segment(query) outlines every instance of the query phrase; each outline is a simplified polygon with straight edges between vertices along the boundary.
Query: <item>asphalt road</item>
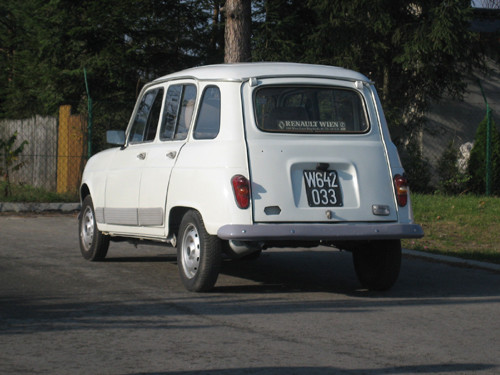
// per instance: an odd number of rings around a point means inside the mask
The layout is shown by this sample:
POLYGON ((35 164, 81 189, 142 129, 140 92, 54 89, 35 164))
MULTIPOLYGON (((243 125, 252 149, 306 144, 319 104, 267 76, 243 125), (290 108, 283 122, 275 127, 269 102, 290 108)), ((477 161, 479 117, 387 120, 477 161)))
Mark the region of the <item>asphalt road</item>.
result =
POLYGON ((203 294, 186 293, 179 280, 174 249, 159 247, 135 247, 124 243, 111 245, 106 261, 95 263, 85 261, 78 251, 76 215, 2 215, 0 219, 0 374, 7 374, 274 374, 280 375, 299 374, 500 374, 500 273, 404 257, 400 280, 391 291, 382 293, 367 292, 361 289, 355 277, 350 254, 326 248, 306 250, 267 250, 256 262, 225 261, 214 292, 203 294))

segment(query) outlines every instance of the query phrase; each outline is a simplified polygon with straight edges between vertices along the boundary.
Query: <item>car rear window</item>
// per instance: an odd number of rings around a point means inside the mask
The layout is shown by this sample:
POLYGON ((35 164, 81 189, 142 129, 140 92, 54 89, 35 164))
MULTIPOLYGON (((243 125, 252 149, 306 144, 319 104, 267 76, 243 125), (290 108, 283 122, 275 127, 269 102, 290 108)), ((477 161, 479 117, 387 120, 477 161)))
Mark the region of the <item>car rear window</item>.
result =
POLYGON ((282 86, 267 86, 257 90, 254 96, 254 105, 256 121, 258 128, 264 131, 286 133, 319 133, 323 134, 342 133, 362 133, 369 130, 369 123, 363 99, 357 91, 339 87, 282 86))

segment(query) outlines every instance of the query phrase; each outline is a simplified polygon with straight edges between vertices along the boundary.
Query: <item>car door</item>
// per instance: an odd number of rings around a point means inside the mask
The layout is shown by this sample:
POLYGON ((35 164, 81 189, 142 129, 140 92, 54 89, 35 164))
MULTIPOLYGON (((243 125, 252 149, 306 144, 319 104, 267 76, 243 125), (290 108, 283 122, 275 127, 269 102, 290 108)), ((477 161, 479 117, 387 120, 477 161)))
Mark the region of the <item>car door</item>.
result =
POLYGON ((183 146, 187 140, 188 133, 192 123, 197 91, 196 86, 191 82, 170 84, 167 89, 159 134, 155 143, 149 146, 145 154, 140 185, 138 217, 138 224, 145 228, 141 231, 150 235, 159 236, 164 234, 165 209, 168 189, 171 173, 183 146))
POLYGON ((164 93, 164 87, 156 87, 146 90, 138 103, 133 122, 129 130, 126 145, 116 152, 109 166, 106 181, 104 215, 104 223, 123 226, 119 231, 128 232, 134 232, 136 227, 140 224, 138 212, 142 172, 150 149, 154 141, 158 127, 164 93))

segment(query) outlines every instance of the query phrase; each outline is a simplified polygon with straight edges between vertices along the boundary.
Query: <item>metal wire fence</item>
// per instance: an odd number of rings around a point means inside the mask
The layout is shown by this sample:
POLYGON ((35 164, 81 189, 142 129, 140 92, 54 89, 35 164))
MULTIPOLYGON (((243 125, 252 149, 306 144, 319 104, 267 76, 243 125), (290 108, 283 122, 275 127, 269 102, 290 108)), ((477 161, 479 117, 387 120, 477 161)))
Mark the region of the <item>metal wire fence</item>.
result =
POLYGON ((31 118, 19 120, 0 120, 0 139, 5 140, 17 133, 17 137, 12 149, 20 146, 25 140, 27 143, 11 166, 22 165, 17 169, 9 170, 5 155, 0 160, 4 174, 0 180, 6 180, 5 174, 8 169, 10 182, 12 184, 42 189, 50 192, 65 193, 76 193, 79 185, 83 168, 87 159, 86 148, 86 136, 87 132, 86 119, 81 115, 71 115, 71 106, 61 106, 58 118, 35 116, 31 118))

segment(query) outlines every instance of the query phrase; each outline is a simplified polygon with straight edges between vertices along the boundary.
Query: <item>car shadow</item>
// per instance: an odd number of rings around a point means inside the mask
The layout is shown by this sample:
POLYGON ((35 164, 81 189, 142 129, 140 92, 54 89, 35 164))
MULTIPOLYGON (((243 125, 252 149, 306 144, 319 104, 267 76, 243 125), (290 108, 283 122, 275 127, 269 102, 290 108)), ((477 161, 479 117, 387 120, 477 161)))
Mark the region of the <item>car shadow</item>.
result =
MULTIPOLYGON (((400 276, 395 285, 388 291, 376 292, 363 289, 356 276, 352 262, 352 256, 349 252, 339 251, 333 248, 319 247, 311 249, 271 249, 264 251, 257 260, 233 260, 225 258, 222 263, 218 281, 211 293, 290 293, 321 292, 343 294, 351 296, 374 297, 428 298, 439 297, 467 297, 471 296, 484 297, 490 296, 500 298, 500 274, 480 269, 459 267, 440 262, 430 261, 409 256, 403 256, 400 276)), ((140 248, 131 255, 129 248, 116 254, 110 248, 110 255, 103 261, 107 263, 132 263, 136 262, 165 263, 178 267, 175 249, 167 247, 167 254, 161 253, 162 249, 155 246, 144 252, 140 248)))

